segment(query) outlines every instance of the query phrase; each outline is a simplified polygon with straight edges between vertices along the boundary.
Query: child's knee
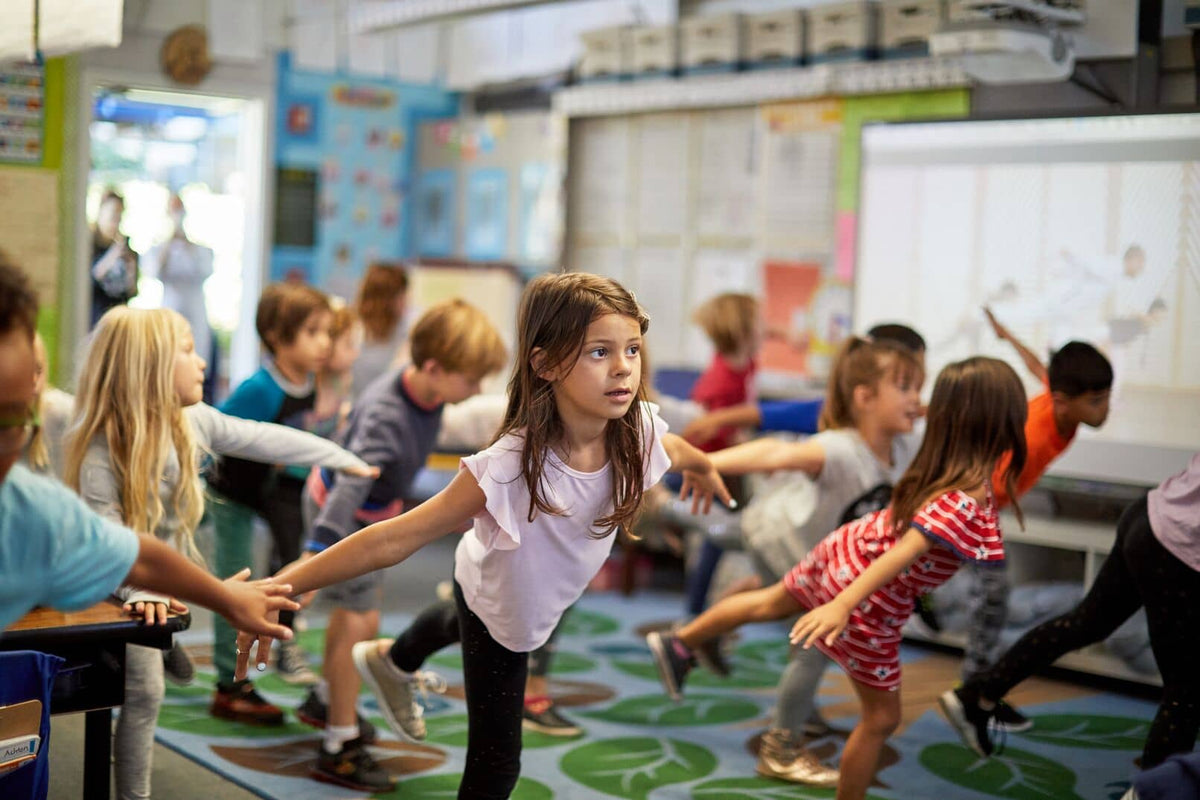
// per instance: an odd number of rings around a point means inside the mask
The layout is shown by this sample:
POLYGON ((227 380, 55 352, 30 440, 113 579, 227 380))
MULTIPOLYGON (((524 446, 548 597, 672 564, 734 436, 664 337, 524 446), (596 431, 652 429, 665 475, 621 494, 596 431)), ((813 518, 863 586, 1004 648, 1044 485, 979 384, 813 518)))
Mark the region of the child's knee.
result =
POLYGON ((891 736, 899 727, 901 720, 901 710, 898 703, 889 703, 872 708, 864 709, 861 723, 866 731, 876 736, 883 738, 891 736))

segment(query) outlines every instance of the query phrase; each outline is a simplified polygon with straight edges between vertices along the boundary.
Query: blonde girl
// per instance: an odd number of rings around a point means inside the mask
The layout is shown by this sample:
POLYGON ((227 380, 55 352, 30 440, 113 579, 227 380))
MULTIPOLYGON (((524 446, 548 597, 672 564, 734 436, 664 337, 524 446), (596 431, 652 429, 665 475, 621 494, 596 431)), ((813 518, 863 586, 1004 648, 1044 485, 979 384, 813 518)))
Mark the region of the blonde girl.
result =
POLYGON ((672 635, 652 635, 650 643, 665 687, 676 698, 694 662, 693 651, 704 642, 745 623, 784 619, 802 612, 789 637, 806 660, 835 660, 848 674, 862 705, 862 714, 843 751, 837 800, 861 800, 872 783, 884 743, 900 723, 900 630, 912 612, 915 598, 940 586, 965 562, 1002 565, 1004 553, 991 479, 999 458, 1011 450, 1011 463, 1003 474, 1005 487, 1011 489, 1026 460, 1024 433, 1026 406, 1023 386, 1013 369, 999 360, 979 357, 948 365, 937 378, 928 412, 928 426, 920 451, 896 487, 890 506, 835 529, 779 582, 767 588, 729 597, 672 635))
MULTIPOLYGON (((373 470, 358 458, 323 439, 289 428, 231 418, 201 403, 205 360, 195 352, 190 329, 182 315, 166 309, 142 310, 116 306, 101 317, 83 357, 74 418, 67 436, 64 479, 94 510, 137 531, 171 541, 180 552, 200 561, 193 534, 204 510, 199 470, 202 454, 225 454, 273 462, 320 464, 358 474, 373 474, 373 470)), ((162 656, 157 650, 129 645, 126 658, 126 699, 115 733, 117 795, 124 800, 149 797, 153 732, 163 692, 162 656)), ((150 623, 165 621, 168 610, 182 608, 172 599, 124 587, 119 594, 130 609, 150 623)))
MULTIPOLYGON (((468 746, 459 797, 508 798, 519 776, 523 698, 529 653, 545 643, 563 613, 582 593, 610 553, 617 529, 633 527, 645 491, 670 468, 684 472, 684 493, 707 506, 714 495, 730 501, 720 477, 705 455, 667 431, 653 406, 646 405, 639 350, 649 320, 630 293, 611 279, 580 273, 542 275, 529 283, 520 307, 517 357, 503 426, 491 447, 465 460, 448 488, 410 512, 366 528, 284 572, 296 591, 307 591, 398 563, 425 544, 475 521, 457 546, 454 591, 458 619, 422 613, 389 652, 361 642, 357 651, 366 657, 380 701, 389 706, 386 716, 404 718, 411 714, 412 683, 394 660, 398 654, 411 671, 422 656, 461 639, 469 720, 468 746)), ((239 675, 247 669, 250 638, 239 636, 239 675)), ((260 642, 258 659, 267 655, 260 642)))

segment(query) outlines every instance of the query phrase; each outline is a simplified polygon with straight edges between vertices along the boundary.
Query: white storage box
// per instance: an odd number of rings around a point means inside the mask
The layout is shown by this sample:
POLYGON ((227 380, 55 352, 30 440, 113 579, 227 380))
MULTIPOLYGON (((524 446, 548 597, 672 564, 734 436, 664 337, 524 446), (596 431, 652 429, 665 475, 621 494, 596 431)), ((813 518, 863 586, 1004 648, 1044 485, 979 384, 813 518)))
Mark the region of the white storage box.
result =
POLYGON ((632 74, 636 77, 653 77, 673 74, 678 66, 678 30, 673 24, 664 26, 645 26, 633 28, 630 34, 632 41, 632 74))
POLYGON ((632 71, 631 42, 629 26, 617 26, 584 32, 581 36, 583 44, 583 54, 576 69, 581 80, 615 80, 627 75, 632 71))
POLYGON ((742 14, 727 14, 693 17, 680 22, 681 55, 680 59, 683 69, 688 72, 730 71, 737 69, 743 58, 744 49, 743 22, 742 14))
POLYGON ((786 9, 779 11, 764 13, 748 16, 746 20, 747 42, 746 60, 752 68, 801 63, 804 57, 804 12, 799 9, 786 9))
POLYGON ((868 0, 820 5, 810 8, 808 18, 808 60, 813 63, 849 60, 860 60, 874 57, 877 45, 877 4, 868 0))
POLYGON ((937 31, 945 19, 945 0, 884 0, 881 10, 880 50, 883 57, 892 57, 912 55, 927 55, 929 36, 937 31))

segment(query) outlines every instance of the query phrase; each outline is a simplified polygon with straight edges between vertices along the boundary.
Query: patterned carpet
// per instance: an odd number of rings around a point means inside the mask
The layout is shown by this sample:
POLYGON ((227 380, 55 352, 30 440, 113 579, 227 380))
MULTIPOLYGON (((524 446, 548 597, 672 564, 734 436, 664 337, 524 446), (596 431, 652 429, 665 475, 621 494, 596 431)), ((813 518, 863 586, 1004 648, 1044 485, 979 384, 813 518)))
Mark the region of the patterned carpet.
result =
MULTIPOLYGON (((726 680, 694 672, 685 702, 677 704, 662 695, 650 657, 636 630, 672 617, 681 605, 678 596, 640 595, 626 599, 608 593, 587 595, 569 618, 552 675, 552 688, 561 707, 586 728, 586 735, 573 741, 527 733, 517 800, 600 800, 613 797, 641 800, 767 800, 831 798, 834 793, 755 778, 753 752, 769 716, 775 686, 788 654, 780 626, 745 628, 736 648, 734 676, 726 680)), ((957 680, 958 662, 953 657, 906 648, 902 728, 889 744, 872 798, 879 800, 951 799, 1077 800, 1119 797, 1125 790, 1154 709, 1151 702, 1045 680, 1028 681, 1011 699, 1033 717, 1037 726, 1023 735, 1010 734, 1003 754, 983 762, 961 746, 936 710, 935 697, 957 680)), ((157 740, 266 799, 355 798, 364 796, 307 778, 320 736, 290 715, 284 728, 255 728, 214 719, 206 713, 213 677, 204 647, 195 647, 198 679, 192 687, 170 687, 159 723, 157 740)), ((396 791, 379 797, 453 798, 464 757, 467 731, 458 651, 446 651, 431 664, 449 680, 449 692, 427 699, 429 739, 420 745, 399 742, 387 732, 372 752, 401 780, 396 791)), ((834 668, 827 674, 820 698, 823 714, 834 724, 834 734, 813 744, 820 756, 834 761, 855 719, 857 704, 847 678, 834 668)), ((260 692, 290 711, 305 694, 269 673, 257 681, 260 692)), ((323 630, 310 630, 300 642, 315 658, 320 656, 323 630)), ((387 731, 370 697, 363 695, 362 712, 387 731)), ((409 617, 397 614, 385 617, 385 632, 398 632, 409 617)))

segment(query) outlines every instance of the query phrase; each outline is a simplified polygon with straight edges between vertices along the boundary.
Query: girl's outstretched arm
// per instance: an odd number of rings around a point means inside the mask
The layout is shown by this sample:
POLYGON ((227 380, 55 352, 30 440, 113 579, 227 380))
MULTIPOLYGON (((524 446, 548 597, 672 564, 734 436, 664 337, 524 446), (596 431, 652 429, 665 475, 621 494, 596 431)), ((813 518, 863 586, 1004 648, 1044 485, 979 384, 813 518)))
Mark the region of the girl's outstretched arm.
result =
POLYGON ((724 449, 712 454, 710 459, 722 474, 768 473, 780 470, 800 470, 812 477, 819 475, 824 465, 826 451, 820 443, 808 440, 801 442, 791 442, 765 437, 724 449))
POLYGON ((791 644, 802 644, 806 650, 816 642, 823 639, 827 646, 831 646, 848 624, 850 614, 856 606, 893 579, 932 547, 932 542, 919 530, 910 527, 897 544, 877 559, 831 601, 808 612, 795 623, 790 635, 791 644))
POLYGON ((667 434, 663 436, 662 443, 672 464, 670 471, 683 473, 684 479, 679 498, 686 500, 690 494, 693 500, 692 513, 700 511, 707 514, 710 509, 714 495, 730 508, 736 507, 720 474, 709 458, 702 452, 677 435, 667 434))
MULTIPOLYGON (((448 533, 461 529, 464 523, 485 509, 486 497, 472 474, 461 468, 450 484, 435 496, 408 512, 388 520, 367 526, 310 558, 293 563, 275 575, 276 582, 290 585, 294 594, 302 594, 399 563, 426 544, 448 533)), ((253 635, 239 633, 237 674, 244 676, 253 635)), ((261 636, 258 647, 258 664, 265 665, 271 639, 261 636)))

